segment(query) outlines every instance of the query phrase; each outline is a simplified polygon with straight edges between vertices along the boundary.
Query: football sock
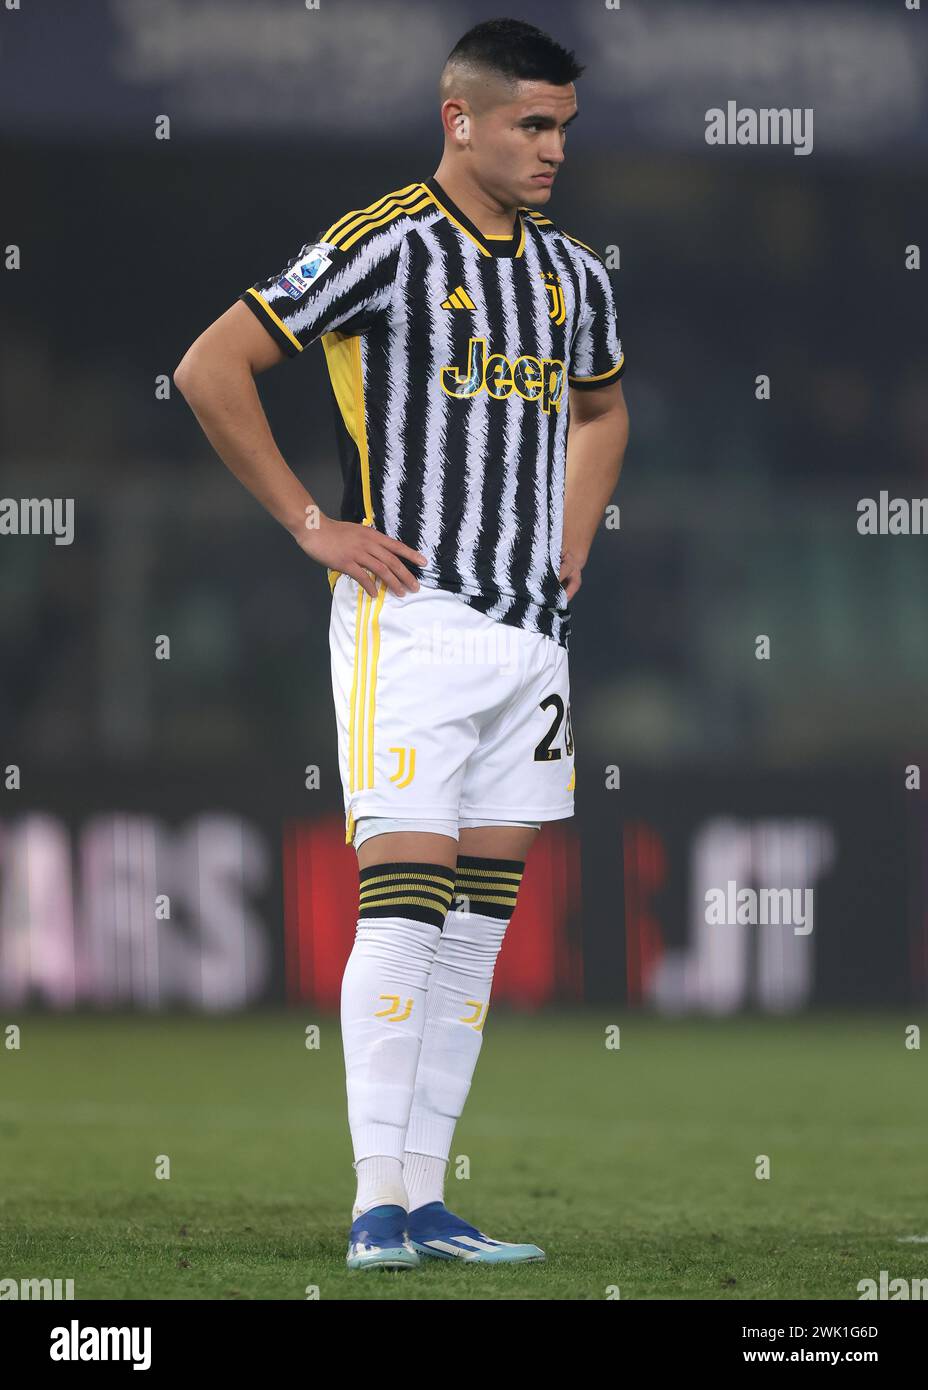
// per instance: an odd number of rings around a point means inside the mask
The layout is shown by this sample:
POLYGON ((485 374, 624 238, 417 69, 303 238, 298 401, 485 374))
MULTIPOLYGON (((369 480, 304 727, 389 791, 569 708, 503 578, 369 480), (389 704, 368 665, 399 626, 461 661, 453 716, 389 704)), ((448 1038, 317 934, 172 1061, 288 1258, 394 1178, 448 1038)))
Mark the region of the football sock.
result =
POLYGON ((361 868, 359 914, 354 945, 345 968, 341 991, 341 1024, 345 1063, 349 1121, 358 1186, 353 1217, 387 1201, 406 1206, 401 1165, 423 1030, 429 976, 454 887, 455 870, 437 864, 396 862, 361 868))
POLYGON ((402 1174, 408 1201, 408 1210, 412 1211, 428 1203, 444 1201, 444 1187, 447 1159, 407 1151, 404 1155, 402 1174))
POLYGON ((396 1205, 407 1208, 407 1196, 403 1176, 403 1166, 401 1161, 393 1157, 372 1156, 358 1161, 354 1164, 357 1180, 357 1189, 352 1215, 353 1220, 374 1207, 382 1205, 396 1205))
POLYGON ((443 1201, 444 1178, 455 1126, 467 1098, 481 1046, 496 960, 516 901, 525 861, 458 856, 454 900, 437 944, 427 991, 424 1030, 418 1057, 413 1098, 405 1140, 404 1175, 410 1211, 430 1201, 443 1201))

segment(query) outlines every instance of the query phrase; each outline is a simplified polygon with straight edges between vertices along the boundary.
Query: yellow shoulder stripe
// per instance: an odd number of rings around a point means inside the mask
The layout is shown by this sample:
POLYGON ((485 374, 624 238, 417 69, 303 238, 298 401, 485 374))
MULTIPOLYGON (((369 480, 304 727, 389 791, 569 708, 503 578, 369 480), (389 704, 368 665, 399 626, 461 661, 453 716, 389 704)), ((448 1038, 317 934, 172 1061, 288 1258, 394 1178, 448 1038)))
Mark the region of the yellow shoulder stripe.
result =
POLYGON ((421 198, 415 203, 395 203, 390 205, 373 220, 367 220, 352 231, 350 227, 340 234, 337 243, 338 249, 346 251, 359 240, 368 235, 379 227, 399 217, 417 212, 428 205, 428 198, 421 198))
POLYGON ((419 188, 419 184, 413 184, 401 189, 395 190, 383 196, 364 209, 350 211, 335 221, 324 234, 321 240, 331 243, 338 232, 343 229, 346 224, 357 218, 376 214, 388 203, 398 198, 406 197, 413 193, 419 188))
MULTIPOLYGON (((539 211, 528 208, 520 209, 527 213, 537 225, 554 225, 552 220, 539 211)), ((568 233, 561 228, 558 228, 559 233, 574 243, 591 252, 598 259, 602 260, 600 254, 593 248, 579 239, 568 233)))
POLYGON ((561 228, 561 234, 571 241, 589 251, 599 260, 603 260, 598 252, 594 249, 570 234, 565 232, 561 228))
POLYGON ((369 231, 387 221, 398 212, 415 211, 424 204, 420 193, 414 189, 412 193, 380 200, 380 205, 375 211, 349 214, 342 218, 340 228, 325 239, 332 245, 343 250, 352 245, 369 231))

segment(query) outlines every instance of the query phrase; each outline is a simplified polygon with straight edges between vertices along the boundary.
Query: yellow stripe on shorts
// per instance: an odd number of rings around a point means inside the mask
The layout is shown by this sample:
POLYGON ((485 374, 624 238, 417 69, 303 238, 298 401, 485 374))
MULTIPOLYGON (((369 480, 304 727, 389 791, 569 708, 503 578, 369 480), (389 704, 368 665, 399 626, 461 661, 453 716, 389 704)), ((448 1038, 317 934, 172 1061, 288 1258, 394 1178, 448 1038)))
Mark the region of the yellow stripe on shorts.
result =
POLYGON ((374 727, 376 703, 376 680, 380 651, 380 615, 388 589, 382 580, 377 580, 378 592, 374 600, 359 584, 355 626, 355 645, 349 716, 348 741, 349 793, 374 787, 374 727))

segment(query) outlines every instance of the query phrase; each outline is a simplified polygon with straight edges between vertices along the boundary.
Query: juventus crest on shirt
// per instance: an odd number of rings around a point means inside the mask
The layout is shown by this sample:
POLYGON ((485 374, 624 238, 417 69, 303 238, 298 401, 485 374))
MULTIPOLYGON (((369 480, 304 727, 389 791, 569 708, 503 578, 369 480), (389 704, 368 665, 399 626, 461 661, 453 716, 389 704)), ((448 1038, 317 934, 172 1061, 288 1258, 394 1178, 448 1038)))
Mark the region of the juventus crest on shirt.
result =
MULTIPOLYGON (((291 357, 321 337, 335 398, 343 481, 342 520, 368 524, 429 556, 426 567, 403 560, 423 585, 451 591, 495 620, 542 633, 567 648, 571 616, 560 574, 569 388, 594 389, 620 379, 625 368, 610 280, 601 258, 538 211, 519 207, 511 237, 484 236, 432 178, 389 193, 363 210, 346 213, 278 273, 240 296, 291 357)), ((333 588, 339 573, 328 571, 333 588)))

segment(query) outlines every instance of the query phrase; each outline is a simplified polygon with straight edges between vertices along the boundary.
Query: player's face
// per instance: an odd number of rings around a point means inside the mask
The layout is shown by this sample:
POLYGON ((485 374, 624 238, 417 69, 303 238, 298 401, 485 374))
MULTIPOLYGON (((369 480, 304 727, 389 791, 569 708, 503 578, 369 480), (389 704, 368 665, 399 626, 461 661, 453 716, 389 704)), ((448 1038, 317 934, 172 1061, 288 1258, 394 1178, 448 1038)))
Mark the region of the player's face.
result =
POLYGON ((574 85, 557 86, 535 81, 519 83, 516 99, 494 106, 483 114, 475 124, 476 139, 471 141, 479 166, 479 176, 485 187, 510 206, 548 203, 555 177, 565 157, 566 127, 578 111, 574 85))

